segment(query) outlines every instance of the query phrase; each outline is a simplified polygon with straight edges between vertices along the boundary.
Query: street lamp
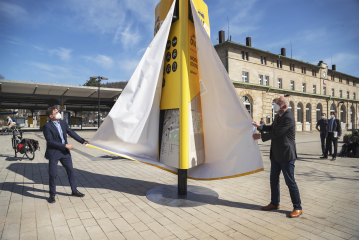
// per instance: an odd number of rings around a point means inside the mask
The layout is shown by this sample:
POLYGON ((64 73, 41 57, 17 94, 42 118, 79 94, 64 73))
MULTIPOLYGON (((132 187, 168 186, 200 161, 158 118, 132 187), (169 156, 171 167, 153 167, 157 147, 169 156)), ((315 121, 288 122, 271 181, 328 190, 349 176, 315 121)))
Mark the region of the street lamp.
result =
POLYGON ((98 81, 98 129, 100 126, 100 86, 101 80, 107 80, 109 79, 103 76, 102 77, 100 76, 93 76, 89 78, 92 79, 97 79, 98 81))

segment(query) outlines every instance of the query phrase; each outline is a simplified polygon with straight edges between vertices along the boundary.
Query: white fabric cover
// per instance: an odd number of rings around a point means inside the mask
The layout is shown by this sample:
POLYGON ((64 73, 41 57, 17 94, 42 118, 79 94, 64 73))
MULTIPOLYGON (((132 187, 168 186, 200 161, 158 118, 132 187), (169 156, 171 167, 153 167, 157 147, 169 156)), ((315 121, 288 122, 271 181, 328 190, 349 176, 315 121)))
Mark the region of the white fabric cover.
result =
MULTIPOLYGON (((188 177, 200 180, 208 180, 228 177, 232 177, 262 169, 263 165, 257 142, 252 137, 253 131, 252 120, 238 95, 203 26, 191 1, 192 10, 195 25, 200 82, 203 126, 206 162, 188 170, 188 177)), ((163 62, 166 43, 171 24, 175 0, 161 28, 148 48, 125 89, 100 128, 89 142, 93 146, 109 152, 156 166, 177 173, 177 169, 165 165, 159 162, 158 151, 159 110, 161 94, 163 69, 163 62)))

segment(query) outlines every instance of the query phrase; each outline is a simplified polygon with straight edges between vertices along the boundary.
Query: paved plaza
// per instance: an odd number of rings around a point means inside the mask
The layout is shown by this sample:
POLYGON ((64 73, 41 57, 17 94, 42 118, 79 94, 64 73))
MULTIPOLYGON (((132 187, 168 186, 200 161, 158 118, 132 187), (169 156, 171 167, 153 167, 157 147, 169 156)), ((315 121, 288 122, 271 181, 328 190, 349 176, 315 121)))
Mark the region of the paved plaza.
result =
MULTIPOLYGON (((259 210, 261 206, 267 205, 270 201, 269 174, 270 165, 269 156, 269 143, 259 142, 264 162, 264 171, 254 174, 236 178, 212 181, 202 181, 188 180, 188 184, 206 187, 214 190, 219 194, 219 198, 215 203, 193 208, 175 208, 158 205, 147 200, 146 191, 161 185, 177 184, 177 176, 170 173, 148 165, 125 159, 79 144, 70 138, 69 143, 75 145, 72 155, 79 191, 87 195, 83 198, 71 197, 71 191, 64 168, 59 163, 58 170, 56 203, 50 204, 46 201, 48 194, 48 163, 44 156, 46 145, 42 132, 25 132, 24 137, 38 139, 42 150, 36 152, 36 157, 33 161, 20 157, 15 159, 9 136, 0 136, 0 235, 2 240, 29 239, 102 239, 241 239, 359 239, 359 159, 338 157, 336 161, 320 160, 320 142, 318 134, 310 133, 297 134, 298 159, 296 163, 296 178, 302 199, 303 215, 296 219, 287 218, 292 209, 288 189, 281 175, 281 209, 267 212, 259 210)), ((80 136, 89 139, 96 131, 78 131, 80 136)))

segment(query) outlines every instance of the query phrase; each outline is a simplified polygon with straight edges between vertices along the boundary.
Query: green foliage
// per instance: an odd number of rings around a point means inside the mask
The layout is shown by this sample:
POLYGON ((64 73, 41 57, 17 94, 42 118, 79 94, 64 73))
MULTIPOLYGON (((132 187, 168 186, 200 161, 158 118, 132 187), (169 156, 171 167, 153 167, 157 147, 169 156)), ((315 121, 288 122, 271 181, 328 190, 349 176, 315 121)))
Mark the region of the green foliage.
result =
POLYGON ((82 86, 90 86, 97 87, 98 85, 98 80, 96 79, 90 78, 90 79, 86 81, 86 83, 82 86))

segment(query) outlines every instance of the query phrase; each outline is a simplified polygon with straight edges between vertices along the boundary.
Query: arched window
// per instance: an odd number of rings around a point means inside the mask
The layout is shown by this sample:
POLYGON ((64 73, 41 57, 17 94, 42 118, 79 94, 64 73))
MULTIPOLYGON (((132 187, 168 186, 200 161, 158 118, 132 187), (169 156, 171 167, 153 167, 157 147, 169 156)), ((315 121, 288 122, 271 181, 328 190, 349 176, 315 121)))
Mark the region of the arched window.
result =
POLYGON ((303 108, 301 103, 298 103, 297 108, 297 121, 298 123, 302 123, 303 121, 303 108))
POLYGON ((319 102, 319 104, 317 104, 316 110, 317 120, 318 122, 321 118, 322 112, 322 106, 319 102))
POLYGON ((342 105, 340 111, 340 118, 341 122, 346 123, 346 112, 345 107, 346 106, 342 105))
POLYGON ((292 103, 293 102, 289 102, 288 110, 286 111, 293 112, 292 103))
POLYGON ((330 114, 332 112, 336 112, 335 104, 333 103, 330 108, 330 114))
POLYGON ((272 122, 273 122, 275 117, 277 113, 277 112, 274 111, 273 105, 276 104, 276 100, 278 99, 274 99, 272 103, 272 122))
POLYGON ((250 116, 251 115, 252 117, 251 112, 251 102, 249 98, 250 97, 244 96, 242 97, 242 101, 250 116))
POLYGON ((311 107, 309 103, 306 105, 306 122, 309 123, 311 122, 311 108, 310 110, 311 107))

